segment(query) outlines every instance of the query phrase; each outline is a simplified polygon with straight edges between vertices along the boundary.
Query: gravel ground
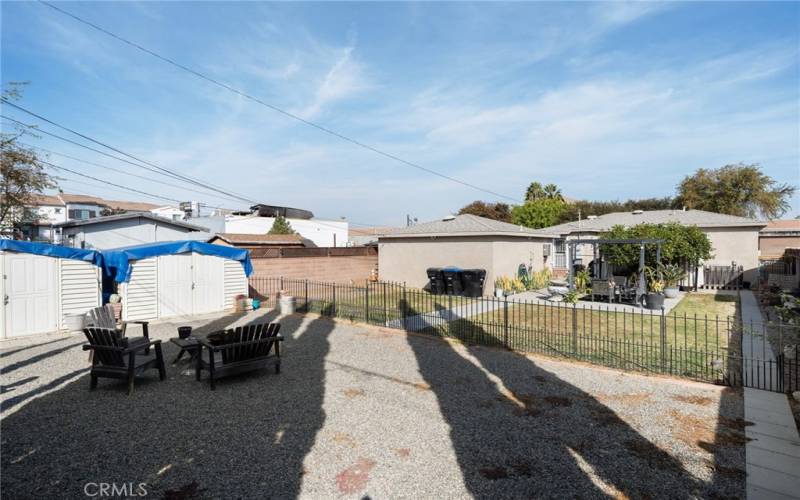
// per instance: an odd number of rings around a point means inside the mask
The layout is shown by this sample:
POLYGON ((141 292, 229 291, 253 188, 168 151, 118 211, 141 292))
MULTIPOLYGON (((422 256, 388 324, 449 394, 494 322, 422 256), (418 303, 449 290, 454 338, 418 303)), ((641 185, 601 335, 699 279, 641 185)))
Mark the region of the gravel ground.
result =
MULTIPOLYGON (((0 344, 2 368, 1 488, 6 498, 84 498, 85 483, 144 483, 149 498, 463 498, 591 498, 608 496, 642 498, 745 497, 742 394, 721 387, 634 374, 486 348, 471 348, 412 334, 298 315, 280 318, 286 340, 281 375, 268 371, 221 380, 213 393, 206 382, 196 382, 185 364, 169 365, 178 349, 165 342, 168 379, 159 383, 156 370, 137 382, 135 394, 128 398, 123 383, 101 379, 98 391, 89 392, 86 353, 80 350, 81 337, 47 338, 39 345, 0 344)), ((207 331, 259 317, 259 313, 194 321, 207 331)), ((166 339, 174 335, 176 324, 164 323, 153 326, 151 336, 166 339)))

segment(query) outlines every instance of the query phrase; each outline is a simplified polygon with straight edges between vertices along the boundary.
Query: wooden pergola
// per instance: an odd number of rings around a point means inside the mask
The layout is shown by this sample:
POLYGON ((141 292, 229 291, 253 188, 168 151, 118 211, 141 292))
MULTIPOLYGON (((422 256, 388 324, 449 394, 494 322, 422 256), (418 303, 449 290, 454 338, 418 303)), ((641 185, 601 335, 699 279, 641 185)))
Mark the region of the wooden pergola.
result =
POLYGON ((566 240, 568 251, 568 285, 570 290, 575 290, 574 277, 574 267, 577 256, 577 246, 585 244, 592 245, 592 250, 593 260, 596 262, 599 255, 599 246, 604 244, 617 245, 639 245, 640 250, 638 280, 636 294, 636 303, 639 304, 642 296, 647 292, 646 283, 644 275, 645 263, 645 249, 646 245, 656 245, 656 264, 660 263, 661 253, 661 245, 665 240, 658 239, 579 239, 566 240))

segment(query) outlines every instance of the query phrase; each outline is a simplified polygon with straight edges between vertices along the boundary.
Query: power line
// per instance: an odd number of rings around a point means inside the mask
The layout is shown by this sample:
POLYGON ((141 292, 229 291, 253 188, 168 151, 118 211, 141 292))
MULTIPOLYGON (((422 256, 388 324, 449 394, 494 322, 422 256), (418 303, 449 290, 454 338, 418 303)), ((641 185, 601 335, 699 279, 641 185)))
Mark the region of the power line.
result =
POLYGON ((21 145, 66 158, 85 164, 94 166, 145 180, 154 183, 179 189, 201 194, 209 194, 209 193, 174 184, 169 183, 144 176, 136 174, 112 167, 96 163, 44 148, 22 142, 19 142, 21 145))
POLYGON ((164 196, 149 193, 132 188, 107 181, 61 166, 42 160, 38 160, 38 162, 53 168, 62 170, 106 184, 143 195, 148 197, 157 198, 180 203, 182 201, 164 196))
POLYGON ((158 59, 202 79, 295 120, 317 129, 323 132, 360 147, 410 167, 412 167, 476 190, 520 203, 522 200, 491 191, 420 165, 403 159, 397 156, 362 142, 306 119, 272 104, 266 102, 245 92, 226 84, 133 42, 80 17, 62 9, 44 0, 39 0, 39 2, 75 20, 158 59))
POLYGON ((0 98, 3 103, 38 119, 106 148, 129 158, 171 174, 185 181, 226 195, 250 203, 258 203, 241 195, 217 188, 187 176, 183 175, 142 159, 81 133, 48 119, 12 102, 5 98, 0 98))
MULTIPOLYGON (((171 179, 182 180, 179 176, 168 174, 148 166, 133 162, 124 158, 119 157, 98 149, 88 146, 51 132, 42 129, 36 126, 30 125, 10 117, 0 114, 0 117, 22 126, 26 127, 60 140, 88 150, 119 161, 134 166, 144 169, 171 179)), ((200 193, 219 197, 219 195, 207 192, 201 192, 184 187, 180 189, 188 190, 200 193)), ((239 198, 235 198, 228 196, 224 197, 232 201, 241 202, 239 198)))

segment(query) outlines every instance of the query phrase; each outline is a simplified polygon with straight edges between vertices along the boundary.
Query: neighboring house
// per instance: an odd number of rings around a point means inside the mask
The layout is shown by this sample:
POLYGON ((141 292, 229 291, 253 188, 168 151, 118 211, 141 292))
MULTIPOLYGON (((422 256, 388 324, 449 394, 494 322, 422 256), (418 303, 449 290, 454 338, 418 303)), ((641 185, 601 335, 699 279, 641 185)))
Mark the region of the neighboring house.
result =
MULTIPOLYGON (((755 283, 758 275, 759 255, 759 233, 768 223, 752 219, 698 210, 662 210, 648 211, 637 210, 630 212, 616 212, 598 216, 590 216, 583 220, 547 227, 542 230, 557 235, 554 242, 553 268, 556 273, 561 272, 566 273, 567 266, 566 253, 566 240, 578 238, 594 238, 618 225, 629 227, 644 223, 653 224, 677 223, 692 226, 696 226, 708 236, 712 246, 713 257, 703 264, 724 266, 741 265, 745 271, 744 280, 755 283)), ((592 259, 592 245, 582 245, 578 253, 579 258, 587 265, 592 259)))
POLYGON ((184 240, 192 240, 207 241, 211 235, 202 227, 153 215, 148 212, 139 212, 99 217, 83 220, 74 220, 61 223, 53 226, 61 232, 61 238, 64 245, 78 248, 95 249, 100 250, 156 242, 184 240))
POLYGON ((793 248, 800 248, 800 220, 794 219, 792 220, 781 220, 771 221, 759 232, 759 241, 760 259, 764 261, 783 259, 786 249, 793 248))
MULTIPOLYGON (((309 240, 319 247, 342 247, 347 246, 348 236, 348 221, 338 220, 301 219, 286 217, 292 229, 304 238, 309 240)), ((231 215, 226 218, 225 233, 255 234, 265 234, 269 232, 276 218, 254 214, 245 215, 231 215)))
POLYGON ((354 228, 350 227, 349 230, 348 246, 373 246, 378 244, 378 239, 379 237, 400 229, 395 227, 370 227, 354 228))
POLYGON ((300 235, 260 234, 222 233, 214 236, 208 241, 209 243, 253 250, 267 248, 279 248, 290 247, 301 248, 305 247, 304 240, 300 235))
POLYGON ((27 239, 52 242, 60 242, 60 236, 54 226, 72 220, 87 220, 99 217, 108 212, 146 212, 168 208, 149 203, 114 200, 109 200, 93 196, 62 193, 58 193, 54 195, 36 195, 32 204, 26 207, 22 227, 22 237, 27 239))
POLYGON ((441 220, 418 224, 397 230, 379 237, 379 278, 384 281, 403 282, 412 287, 423 287, 428 281, 426 270, 432 267, 456 266, 465 269, 485 269, 487 273, 484 291, 491 290, 495 279, 503 275, 516 276, 521 264, 534 271, 544 268, 548 263, 548 255, 553 236, 544 231, 531 229, 472 215, 448 216, 441 220))

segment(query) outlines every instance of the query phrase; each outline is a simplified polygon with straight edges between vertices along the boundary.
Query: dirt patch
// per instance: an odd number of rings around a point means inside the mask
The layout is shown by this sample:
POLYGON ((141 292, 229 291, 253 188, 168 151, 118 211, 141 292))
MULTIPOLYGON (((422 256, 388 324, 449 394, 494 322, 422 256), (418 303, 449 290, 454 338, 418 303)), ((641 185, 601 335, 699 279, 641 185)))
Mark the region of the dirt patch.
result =
POLYGON ((713 403, 714 401, 712 398, 694 395, 673 395, 672 398, 677 401, 695 405, 703 406, 707 406, 713 403))
POLYGON ((649 401, 651 397, 651 393, 618 394, 599 393, 596 398, 600 403, 621 403, 627 405, 639 405, 649 401))
POLYGON ((403 458, 407 458, 410 456, 411 450, 407 448, 399 448, 395 450, 395 452, 399 457, 403 458))
POLYGON ((431 386, 429 384, 425 383, 414 383, 413 386, 417 389, 423 391, 427 391, 431 390, 431 386))
POLYGON ((344 394, 347 398, 351 399, 365 395, 365 391, 361 389, 357 388, 348 388, 343 391, 344 394))
POLYGON ((486 479, 491 480, 505 479, 509 477, 508 471, 502 467, 484 467, 479 470, 480 474, 486 479))
POLYGON ((333 437, 334 442, 347 446, 351 448, 355 448, 359 445, 354 438, 350 435, 346 433, 342 432, 336 432, 333 437))
POLYGON ((353 494, 364 490, 369 480, 369 475, 376 464, 375 461, 365 458, 360 458, 356 463, 340 472, 335 479, 338 490, 343 493, 348 494, 353 494))
POLYGON ((719 417, 719 429, 715 422, 710 422, 697 416, 685 414, 675 410, 670 410, 669 414, 677 425, 673 430, 673 437, 689 445, 698 447, 709 453, 715 454, 719 446, 737 446, 744 445, 749 439, 745 437, 744 428, 752 423, 739 418, 719 417))

